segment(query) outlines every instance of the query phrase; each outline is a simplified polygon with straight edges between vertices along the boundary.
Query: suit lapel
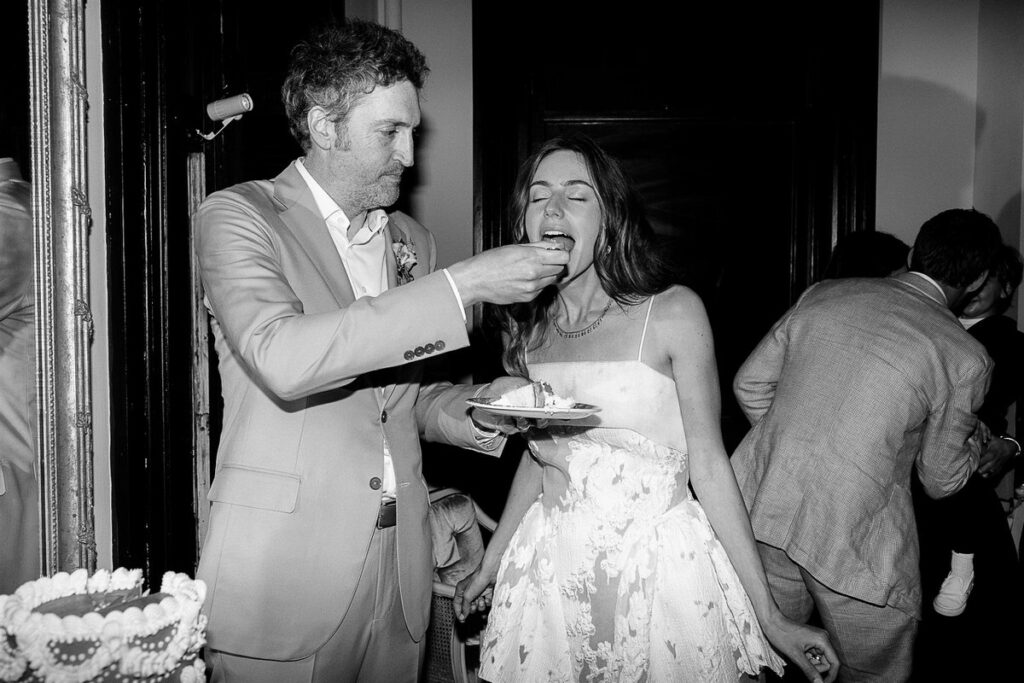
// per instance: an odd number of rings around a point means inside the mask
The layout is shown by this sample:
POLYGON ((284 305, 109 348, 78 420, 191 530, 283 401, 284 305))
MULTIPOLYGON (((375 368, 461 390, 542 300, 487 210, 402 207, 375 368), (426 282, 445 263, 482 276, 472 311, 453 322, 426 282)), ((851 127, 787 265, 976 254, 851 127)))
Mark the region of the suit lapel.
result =
POLYGON ((274 194, 281 220, 289 228, 328 287, 340 307, 348 306, 356 299, 345 268, 309 189, 293 163, 274 180, 274 194))
MULTIPOLYGON (((409 243, 410 239, 403 229, 394 219, 393 215, 389 214, 387 229, 388 242, 386 260, 388 280, 388 289, 398 287, 397 274, 397 264, 392 245, 403 240, 409 243)), ((386 383, 381 394, 382 410, 386 407, 395 392, 399 373, 392 369, 380 370, 380 377, 383 383, 386 383)))

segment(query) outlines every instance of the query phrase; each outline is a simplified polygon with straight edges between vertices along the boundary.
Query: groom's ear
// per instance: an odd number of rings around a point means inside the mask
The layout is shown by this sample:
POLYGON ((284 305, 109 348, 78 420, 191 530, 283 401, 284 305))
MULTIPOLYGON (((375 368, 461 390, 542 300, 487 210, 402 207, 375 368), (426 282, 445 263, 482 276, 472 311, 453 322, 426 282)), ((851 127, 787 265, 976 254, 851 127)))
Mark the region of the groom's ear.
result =
POLYGON ((337 127, 327 111, 327 110, 319 106, 313 106, 307 113, 307 125, 309 130, 311 143, 315 146, 321 149, 326 150, 333 148, 338 134, 337 127))
POLYGON ((989 271, 987 268, 970 285, 966 288, 965 292, 968 294, 975 294, 985 283, 989 276, 989 271))

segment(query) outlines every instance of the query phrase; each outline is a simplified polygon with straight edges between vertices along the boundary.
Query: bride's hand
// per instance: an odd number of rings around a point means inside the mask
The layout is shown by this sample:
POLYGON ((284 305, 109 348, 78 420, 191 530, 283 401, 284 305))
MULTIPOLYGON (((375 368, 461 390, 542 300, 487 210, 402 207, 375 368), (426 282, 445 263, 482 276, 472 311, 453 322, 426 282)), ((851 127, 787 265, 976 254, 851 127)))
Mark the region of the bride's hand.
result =
POLYGON ((482 567, 478 566, 474 572, 461 580, 456 586, 453 606, 456 616, 460 621, 464 621, 466 617, 476 612, 482 612, 490 609, 493 593, 495 578, 494 574, 482 572, 482 567))
POLYGON ((765 634, 774 646, 780 650, 791 662, 797 666, 812 683, 832 683, 836 679, 840 666, 838 657, 830 643, 826 631, 789 620, 780 614, 773 624, 762 624, 765 634))

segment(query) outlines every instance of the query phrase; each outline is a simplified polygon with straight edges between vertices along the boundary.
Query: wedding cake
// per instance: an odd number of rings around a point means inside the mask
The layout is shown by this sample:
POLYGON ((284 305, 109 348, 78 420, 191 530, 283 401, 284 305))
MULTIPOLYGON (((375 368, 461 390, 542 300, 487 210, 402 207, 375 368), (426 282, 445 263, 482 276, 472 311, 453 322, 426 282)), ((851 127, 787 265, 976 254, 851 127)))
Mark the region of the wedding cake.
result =
POLYGON ((100 569, 91 576, 84 569, 43 578, 21 585, 13 595, 0 595, 0 682, 87 683, 125 681, 200 683, 205 680, 205 663, 198 657, 205 642, 206 617, 200 613, 206 591, 205 584, 182 573, 166 572, 158 594, 142 590, 142 570, 119 568, 112 572, 100 569))

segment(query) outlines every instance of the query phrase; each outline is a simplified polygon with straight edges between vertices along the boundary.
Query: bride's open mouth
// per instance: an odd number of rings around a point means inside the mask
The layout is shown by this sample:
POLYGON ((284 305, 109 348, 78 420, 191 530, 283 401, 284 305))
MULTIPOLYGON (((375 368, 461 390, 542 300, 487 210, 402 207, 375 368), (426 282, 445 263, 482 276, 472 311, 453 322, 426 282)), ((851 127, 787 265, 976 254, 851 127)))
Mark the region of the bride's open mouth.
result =
POLYGON ((542 238, 547 241, 557 244, 560 249, 568 252, 572 250, 575 244, 575 239, 560 231, 554 230, 548 230, 543 233, 542 238))

